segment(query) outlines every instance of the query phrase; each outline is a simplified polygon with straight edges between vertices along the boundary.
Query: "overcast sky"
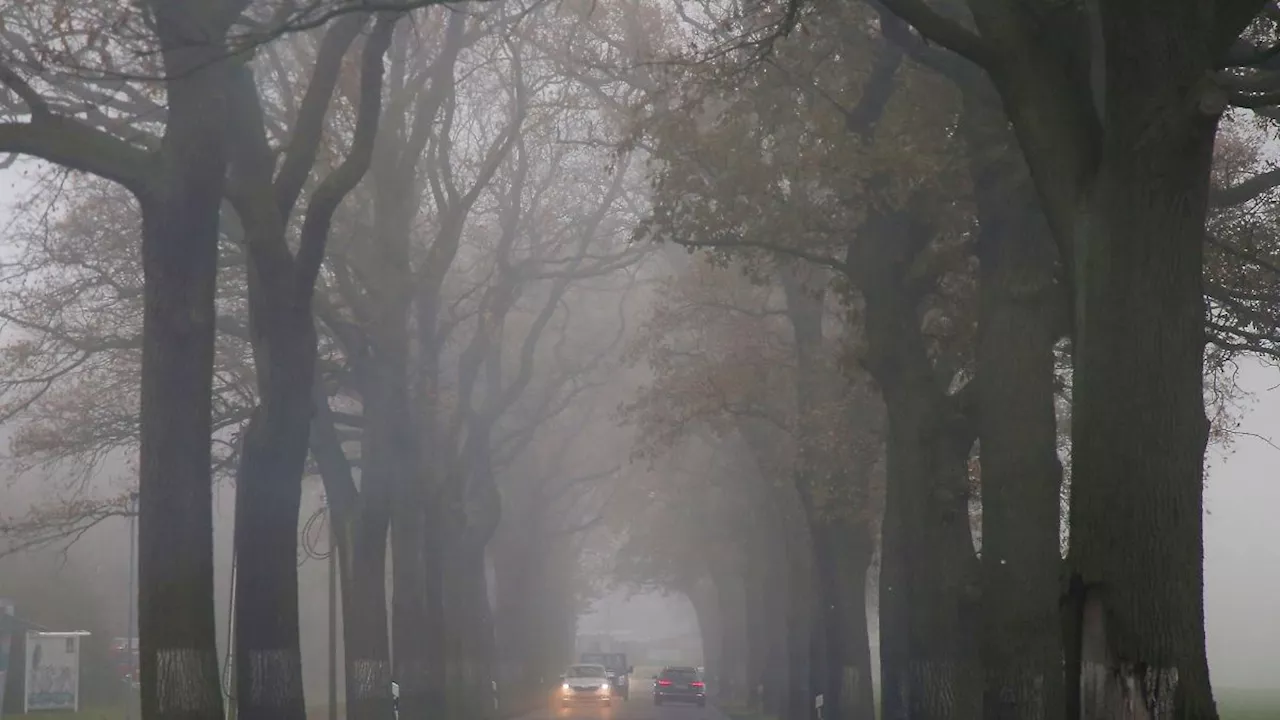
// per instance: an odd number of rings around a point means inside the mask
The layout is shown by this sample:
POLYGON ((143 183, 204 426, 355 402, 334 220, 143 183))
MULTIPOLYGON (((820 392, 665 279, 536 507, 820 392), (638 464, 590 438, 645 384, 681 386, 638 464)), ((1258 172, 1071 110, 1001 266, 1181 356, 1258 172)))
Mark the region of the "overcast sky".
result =
POLYGON ((1228 452, 1210 452, 1205 516, 1206 588, 1205 592, 1209 657, 1215 683, 1222 686, 1256 687, 1280 687, 1280 563, 1279 528, 1275 517, 1280 508, 1280 450, 1270 444, 1273 438, 1280 444, 1280 370, 1251 362, 1241 364, 1240 385, 1254 394, 1241 421, 1237 437, 1228 452))

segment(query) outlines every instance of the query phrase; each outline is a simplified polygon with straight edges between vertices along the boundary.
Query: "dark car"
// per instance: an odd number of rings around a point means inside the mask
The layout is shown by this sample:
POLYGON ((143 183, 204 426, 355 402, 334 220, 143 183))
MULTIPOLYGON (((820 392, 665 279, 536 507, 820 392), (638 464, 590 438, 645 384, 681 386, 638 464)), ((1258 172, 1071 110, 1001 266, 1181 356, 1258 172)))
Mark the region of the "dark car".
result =
POLYGON ((654 681, 654 705, 661 705, 667 702, 681 702, 694 703, 700 707, 706 705, 706 688, 701 676, 695 667, 687 666, 668 666, 662 670, 654 681))

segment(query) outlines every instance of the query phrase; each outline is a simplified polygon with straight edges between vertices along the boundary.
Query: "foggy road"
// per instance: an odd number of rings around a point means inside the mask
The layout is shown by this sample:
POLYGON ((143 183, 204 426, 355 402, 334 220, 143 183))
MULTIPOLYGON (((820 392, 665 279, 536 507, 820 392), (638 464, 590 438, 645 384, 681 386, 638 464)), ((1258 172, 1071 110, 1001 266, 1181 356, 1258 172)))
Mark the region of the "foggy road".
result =
POLYGON ((613 708, 577 707, 565 709, 548 707, 521 717, 520 720, 726 720, 726 716, 718 709, 712 706, 700 707, 690 704, 665 704, 661 706, 655 706, 649 693, 636 692, 628 702, 615 698, 613 708))

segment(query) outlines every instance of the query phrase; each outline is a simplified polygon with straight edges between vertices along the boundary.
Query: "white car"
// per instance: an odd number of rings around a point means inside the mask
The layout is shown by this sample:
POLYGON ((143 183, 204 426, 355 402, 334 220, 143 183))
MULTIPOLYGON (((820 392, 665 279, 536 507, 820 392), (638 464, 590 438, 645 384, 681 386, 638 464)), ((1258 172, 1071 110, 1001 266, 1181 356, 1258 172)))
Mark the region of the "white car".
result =
POLYGON ((566 707, 576 704, 591 704, 609 707, 613 704, 611 686, 604 666, 596 664, 577 664, 569 666, 561 677, 562 684, 560 692, 561 706, 566 707))

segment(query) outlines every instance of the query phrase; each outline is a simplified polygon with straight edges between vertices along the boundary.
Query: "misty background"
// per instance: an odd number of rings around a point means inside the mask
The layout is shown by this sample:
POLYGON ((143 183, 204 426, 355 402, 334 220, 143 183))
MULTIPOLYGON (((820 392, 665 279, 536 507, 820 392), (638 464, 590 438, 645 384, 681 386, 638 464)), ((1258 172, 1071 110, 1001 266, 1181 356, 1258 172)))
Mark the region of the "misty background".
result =
MULTIPOLYGON (((1198 623, 1201 389, 1211 417, 1203 503, 1204 609, 1213 687, 1280 691, 1280 530, 1280 209, 1273 126, 1280 116, 1280 11, 1259 12, 1255 30, 1227 27, 1243 44, 1214 68, 1193 124, 1234 104, 1215 135, 1155 122, 1170 137, 1126 144, 1126 120, 1182 113, 1159 103, 1178 82, 1108 55, 1103 74, 1147 76, 1126 98, 1146 111, 1106 113, 1090 93, 1065 93, 1100 124, 1029 143, 1026 119, 1053 116, 1005 92, 982 16, 954 54, 894 3, 565 2, 385 10, 345 3, 341 20, 254 36, 252 58, 221 78, 225 53, 210 61, 232 112, 203 112, 222 92, 182 92, 195 74, 164 71, 124 100, 103 99, 120 63, 153 61, 96 24, 99 12, 121 11, 149 45, 148 15, 124 3, 8 6, 0 63, 0 100, 22 128, 41 132, 64 111, 144 160, 166 138, 147 172, 88 169, 49 150, 5 145, 64 165, 18 160, 0 169, 0 459, 3 535, 18 551, 0 553, 0 594, 39 627, 84 631, 81 692, 91 706, 113 691, 132 714, 134 679, 108 643, 139 628, 130 605, 144 605, 141 715, 157 718, 182 682, 212 719, 226 706, 245 720, 311 717, 344 696, 348 719, 535 720, 585 699, 626 720, 674 720, 645 686, 654 663, 706 664, 705 681, 686 685, 710 720, 824 719, 833 720, 995 716, 1060 700, 1127 717, 1140 686, 1149 713, 1213 714, 1198 623), (618 687, 574 687, 555 678, 585 650, 630 653, 641 703, 613 703, 618 687), (39 51, 68 22, 110 73, 52 70, 39 51), (145 581, 136 587, 125 497, 141 487, 145 581), (1160 172, 1169 148, 1195 146, 1198 166, 1160 172), (208 358, 214 367, 211 405, 190 371, 208 358), (207 493, 214 478, 211 585, 207 493), (1178 212, 1204 200, 1207 225, 1178 212), (1144 214, 1147 192, 1173 206, 1144 214), (969 60, 988 77, 953 70, 969 60), (167 662, 200 656, 176 674, 167 662), (1101 256, 1119 272, 1092 271, 1101 256)), ((1146 6, 1131 46, 1163 31, 1146 6)), ((218 0, 173 10, 193 21, 218 0)), ((253 25, 256 5, 227 16, 253 25)))
MULTIPOLYGON (((1280 626, 1275 605, 1280 595, 1280 530, 1274 516, 1280 505, 1280 448, 1273 440, 1280 437, 1280 371, 1247 356, 1239 360, 1235 379, 1243 393, 1235 409, 1238 422, 1228 443, 1211 444, 1208 454, 1205 524, 1205 602, 1208 651, 1215 687, 1280 689, 1280 626)), ((16 596, 43 609, 32 620, 53 623, 63 630, 86 629, 95 633, 85 653, 102 653, 111 636, 124 636, 127 621, 128 559, 127 521, 108 518, 71 544, 0 558, 0 596, 16 596)), ((697 632, 697 621, 689 600, 679 594, 612 586, 608 574, 594 579, 606 588, 577 621, 579 634, 625 633, 640 640, 697 632)), ((308 559, 299 568, 304 674, 309 699, 325 697, 328 597, 328 566, 324 560, 308 559)), ((220 648, 226 658, 226 614, 229 608, 234 489, 222 482, 215 489, 216 574, 220 648)), ((49 500, 52 483, 38 471, 9 478, 3 494, 4 515, 19 515, 27 506, 49 500)), ((0 172, 0 230, 10 223, 9 205, 30 186, 24 179, 32 164, 21 163, 0 172)), ((594 452, 627 464, 633 442, 630 433, 604 428, 612 447, 594 446, 594 452)), ((122 457, 107 461, 97 481, 118 487, 136 472, 122 457)), ((322 504, 322 490, 315 478, 305 485, 302 523, 322 504)), ((0 425, 0 447, 7 447, 9 430, 0 425)))

